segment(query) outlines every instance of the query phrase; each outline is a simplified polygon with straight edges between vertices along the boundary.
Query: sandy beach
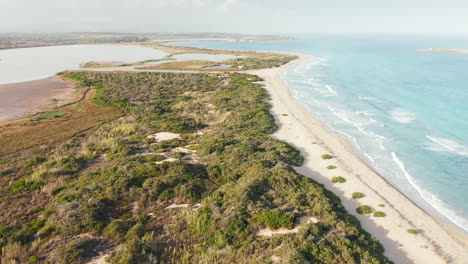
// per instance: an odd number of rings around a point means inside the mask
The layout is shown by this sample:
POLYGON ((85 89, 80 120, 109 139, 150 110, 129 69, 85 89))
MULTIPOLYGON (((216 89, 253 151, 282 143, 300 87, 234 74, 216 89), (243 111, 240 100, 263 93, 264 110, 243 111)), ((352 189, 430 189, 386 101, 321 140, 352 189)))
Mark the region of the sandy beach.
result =
POLYGON ((43 108, 49 106, 58 106, 66 103, 74 99, 75 95, 74 88, 72 84, 61 79, 57 76, 53 76, 45 79, 31 81, 0 85, 0 122, 23 116, 29 113, 33 113, 39 111, 43 108))
POLYGON ((304 106, 293 99, 289 89, 284 83, 281 78, 283 71, 293 64, 309 58, 303 56, 298 60, 294 61, 279 68, 251 71, 247 72, 260 76, 265 80, 266 88, 271 96, 272 111, 279 128, 272 136, 277 139, 287 142, 299 149, 305 158, 303 166, 295 168, 299 173, 312 178, 339 196, 348 212, 356 216, 360 221, 363 227, 381 242, 385 249, 385 255, 396 263, 465 263, 468 259, 468 240, 465 234, 437 221, 417 206, 389 184, 356 155, 351 145, 345 140, 322 125, 320 121, 309 113, 304 106), (356 208, 360 205, 368 205, 376 210, 385 212, 386 217, 376 217, 356 213, 356 208), (348 180, 344 183, 332 183, 331 178, 335 176, 341 176, 348 180), (365 198, 357 199, 352 198, 352 192, 360 192, 365 194, 365 198), (331 154, 333 158, 329 160, 323 160, 320 156, 324 154, 331 154), (419 234, 409 234, 406 229, 413 229, 418 230, 419 234), (325 168, 331 164, 337 167, 334 171, 325 168))

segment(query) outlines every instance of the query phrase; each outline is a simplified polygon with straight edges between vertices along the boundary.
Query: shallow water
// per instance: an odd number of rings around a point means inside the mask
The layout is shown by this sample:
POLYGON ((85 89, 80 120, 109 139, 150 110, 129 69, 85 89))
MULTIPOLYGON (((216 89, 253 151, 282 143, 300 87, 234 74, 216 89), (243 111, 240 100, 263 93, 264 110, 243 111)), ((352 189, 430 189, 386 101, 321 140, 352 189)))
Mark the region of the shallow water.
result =
POLYGON ((220 64, 218 65, 217 65, 209 67, 204 67, 207 69, 223 69, 231 67, 233 65, 225 64, 220 64))
POLYGON ((226 54, 202 54, 192 53, 190 54, 181 54, 172 56, 172 58, 173 58, 180 61, 199 60, 205 60, 215 62, 220 62, 231 59, 240 58, 242 56, 238 56, 226 54))
POLYGON ((106 61, 133 62, 151 59, 159 59, 167 55, 167 53, 150 48, 132 45, 70 45, 68 46, 57 46, 15 49, 0 50, 0 84, 13 83, 33 80, 46 78, 54 75, 59 72, 67 70, 75 70, 79 69, 79 64, 92 61, 106 61))
POLYGON ((310 54, 313 58, 291 68, 286 72, 284 78, 296 99, 303 103, 309 111, 321 119, 326 126, 340 134, 351 142, 360 156, 392 184, 420 206, 433 215, 468 232, 468 153, 468 54, 423 52, 417 50, 429 48, 468 48, 468 37, 458 36, 362 35, 302 35, 293 41, 232 43, 228 42, 194 42, 177 44, 197 47, 242 50, 277 51, 310 54))
MULTIPOLYGON (((171 56, 172 60, 163 60, 154 62, 150 62, 146 64, 149 65, 157 65, 166 63, 170 63, 176 61, 183 61, 202 60, 214 62, 222 62, 231 59, 242 58, 242 56, 238 56, 226 54, 204 54, 192 53, 189 53, 185 54, 179 54, 171 56)), ((214 67, 217 68, 223 68, 221 67, 214 67)), ((221 64, 224 65, 226 64, 221 64)))

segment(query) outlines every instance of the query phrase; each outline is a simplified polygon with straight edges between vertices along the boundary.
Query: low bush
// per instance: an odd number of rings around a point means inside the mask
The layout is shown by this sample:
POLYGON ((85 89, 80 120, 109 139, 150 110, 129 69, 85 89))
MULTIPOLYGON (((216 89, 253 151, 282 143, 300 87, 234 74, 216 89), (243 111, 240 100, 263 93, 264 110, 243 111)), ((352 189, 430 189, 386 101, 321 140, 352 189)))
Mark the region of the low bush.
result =
POLYGON ((29 264, 32 264, 39 263, 40 259, 38 256, 34 255, 32 256, 30 256, 28 260, 29 260, 29 264))
POLYGON ((57 118, 62 117, 66 115, 64 112, 57 110, 54 110, 39 114, 35 116, 30 119, 31 121, 46 120, 51 120, 57 118))
POLYGON ((420 232, 418 230, 412 229, 407 229, 407 232, 411 234, 417 234, 420 232))
POLYGON ((270 229, 277 229, 282 227, 286 228, 291 229, 294 227, 294 222, 295 222, 293 218, 289 217, 282 213, 278 211, 268 211, 257 216, 256 219, 257 222, 260 223, 267 225, 270 229))
POLYGON ((338 176, 337 177, 333 177, 332 180, 334 183, 342 183, 346 182, 346 179, 344 177, 338 176))
POLYGON ((353 198, 358 199, 365 197, 365 194, 364 194, 360 192, 353 192, 352 195, 353 198))
POLYGON ((332 159, 332 156, 329 154, 325 154, 321 155, 321 157, 323 160, 327 160, 332 159))
POLYGON ((356 212, 360 214, 369 214, 373 212, 375 210, 371 207, 366 205, 362 205, 356 208, 356 212))
POLYGON ((337 167, 333 165, 329 165, 331 166, 327 166, 326 169, 331 170, 338 168, 337 167))
POLYGON ((20 180, 10 185, 10 187, 13 192, 30 191, 36 190, 41 188, 44 184, 43 182, 29 180, 23 179, 25 180, 20 180))
POLYGON ((381 211, 377 211, 373 213, 373 217, 384 217, 387 215, 383 212, 381 211))
POLYGON ((82 239, 77 239, 59 248, 58 251, 59 263, 68 264, 85 263, 92 259, 97 253, 93 251, 98 247, 99 241, 92 239, 80 238, 82 239))
POLYGON ((62 191, 68 188, 69 187, 68 185, 64 185, 64 186, 57 187, 52 190, 51 193, 51 194, 55 196, 56 195, 60 193, 62 191))
POLYGON ((56 228, 56 226, 54 225, 49 225, 42 227, 38 232, 39 237, 45 237, 50 235, 55 232, 56 228))

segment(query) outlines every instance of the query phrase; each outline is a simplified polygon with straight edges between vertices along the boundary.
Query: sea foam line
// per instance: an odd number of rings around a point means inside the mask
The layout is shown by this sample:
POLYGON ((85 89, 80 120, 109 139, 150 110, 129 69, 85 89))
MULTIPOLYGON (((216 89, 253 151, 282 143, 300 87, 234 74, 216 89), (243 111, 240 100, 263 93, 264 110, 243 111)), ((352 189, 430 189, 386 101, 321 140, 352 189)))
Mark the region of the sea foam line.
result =
POLYGON ((408 181, 416 190, 423 199, 441 214, 443 215, 453 223, 458 226, 467 231, 468 231, 468 221, 461 216, 460 216, 454 211, 450 209, 438 198, 433 194, 425 190, 419 186, 414 178, 406 169, 403 162, 399 159, 395 152, 392 152, 392 156, 394 161, 402 171, 408 181))
POLYGON ((427 138, 440 146, 441 146, 447 151, 456 153, 460 155, 467 156, 468 156, 468 148, 455 141, 450 139, 440 138, 433 137, 426 135, 426 139, 427 138))
POLYGON ((402 108, 396 108, 390 111, 391 118, 398 122, 406 124, 411 123, 416 119, 416 115, 402 108))
POLYGON ((332 93, 336 95, 338 95, 338 93, 333 89, 332 88, 330 85, 325 85, 326 88, 332 93))

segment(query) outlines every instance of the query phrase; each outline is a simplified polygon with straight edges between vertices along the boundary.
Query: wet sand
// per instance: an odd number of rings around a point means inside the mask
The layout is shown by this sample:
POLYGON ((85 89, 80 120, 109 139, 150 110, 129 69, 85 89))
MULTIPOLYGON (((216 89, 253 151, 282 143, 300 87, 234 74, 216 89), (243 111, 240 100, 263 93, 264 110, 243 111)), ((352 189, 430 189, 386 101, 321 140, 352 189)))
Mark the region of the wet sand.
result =
POLYGON ((2 122, 16 118, 39 111, 48 106, 58 106, 69 102, 74 99, 75 95, 74 88, 72 84, 59 78, 58 75, 44 79, 8 84, 0 84, 0 122, 2 122))

